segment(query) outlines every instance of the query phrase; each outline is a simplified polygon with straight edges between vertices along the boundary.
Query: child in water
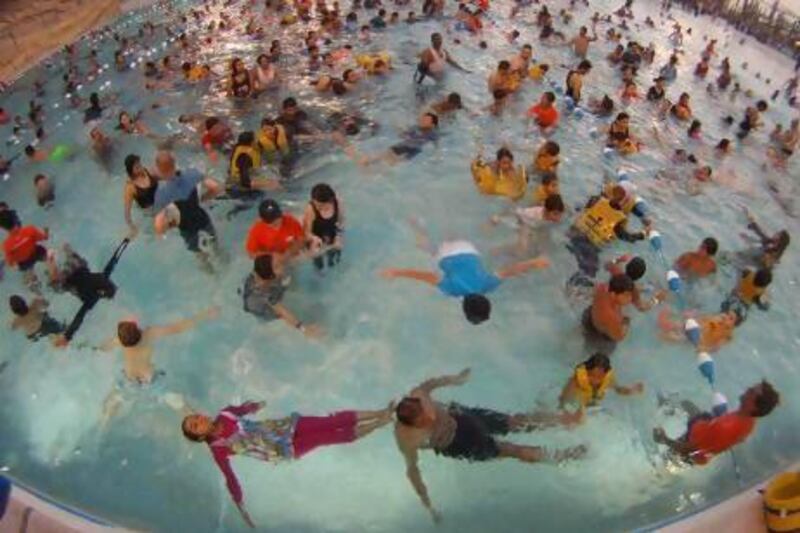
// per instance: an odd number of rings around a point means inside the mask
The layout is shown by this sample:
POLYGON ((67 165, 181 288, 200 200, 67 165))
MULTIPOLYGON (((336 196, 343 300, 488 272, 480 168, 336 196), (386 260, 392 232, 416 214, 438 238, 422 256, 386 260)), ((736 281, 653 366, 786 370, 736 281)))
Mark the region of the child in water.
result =
POLYGON ((605 396, 608 389, 613 390, 618 394, 626 396, 643 393, 644 383, 638 382, 629 386, 618 385, 608 356, 602 353, 596 353, 588 359, 576 366, 573 375, 564 387, 559 398, 559 404, 562 409, 569 403, 578 404, 583 408, 597 405, 605 396))

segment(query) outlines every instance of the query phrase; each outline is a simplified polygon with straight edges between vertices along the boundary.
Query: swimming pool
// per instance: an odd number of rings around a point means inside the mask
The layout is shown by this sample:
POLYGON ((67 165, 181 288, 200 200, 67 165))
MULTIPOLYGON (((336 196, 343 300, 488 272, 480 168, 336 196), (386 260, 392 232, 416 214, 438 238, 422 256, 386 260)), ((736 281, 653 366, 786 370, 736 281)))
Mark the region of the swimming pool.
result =
MULTIPOLYGON (((44 342, 31 344, 19 334, 5 334, 0 360, 9 362, 0 376, 3 430, 0 434, 0 466, 34 487, 121 524, 160 531, 236 531, 245 529, 205 448, 183 440, 178 417, 162 400, 166 392, 181 393, 193 407, 211 412, 242 399, 266 399, 268 414, 321 413, 343 408, 379 408, 428 377, 472 367, 472 380, 461 387, 441 391, 437 397, 515 412, 541 405, 552 408, 574 364, 586 358, 578 330, 580 307, 568 304, 562 289, 575 264, 564 246, 567 222, 554 232, 547 251, 555 266, 505 285, 494 295, 493 321, 475 328, 464 321, 459 305, 412 283, 383 281, 376 272, 391 266, 431 267, 431 260, 415 246, 407 218, 422 217, 436 238, 470 238, 495 266, 487 251, 514 238, 509 228, 486 229, 487 218, 504 207, 503 201, 478 195, 467 166, 481 144, 489 155, 505 142, 527 163, 542 137, 517 118, 550 86, 530 83, 501 119, 465 114, 443 121, 438 146, 405 163, 361 169, 333 146, 322 146, 300 161, 296 176, 276 198, 299 215, 313 183, 327 181, 339 192, 349 215, 343 263, 322 278, 307 264, 297 270, 285 303, 306 321, 324 324, 328 336, 315 344, 276 321, 265 325, 243 312, 237 290, 252 267, 241 246, 256 210, 226 220, 228 205, 219 201, 211 212, 230 261, 214 277, 201 272, 177 234, 158 241, 148 229, 132 243, 113 275, 120 292, 94 310, 71 347, 57 352, 44 342), (99 424, 103 401, 121 374, 121 357, 89 349, 114 333, 116 322, 133 313, 147 324, 170 322, 211 305, 221 306, 221 318, 156 345, 155 364, 166 372, 157 392, 128 394, 126 409, 102 429, 99 424)), ((800 368, 796 358, 796 246, 786 253, 771 289, 772 310, 754 315, 737 332, 736 341, 716 355, 719 387, 733 400, 749 385, 767 376, 783 394, 781 406, 735 454, 740 481, 728 453, 703 469, 666 468, 650 436, 653 426, 664 424, 673 436, 685 421, 657 407, 657 394, 674 394, 707 406, 710 400, 690 349, 658 341, 654 314, 631 314, 635 330, 613 356, 620 382, 645 381, 645 395, 632 398, 611 397, 579 429, 538 432, 514 440, 553 447, 588 443, 588 457, 561 467, 524 465, 511 461, 469 465, 423 453, 420 465, 432 498, 444 516, 445 531, 615 531, 638 528, 725 497, 798 458, 800 397, 794 390, 800 368)), ((716 169, 736 172, 741 190, 712 185, 699 197, 670 196, 652 178, 655 170, 670 166, 668 148, 661 154, 644 131, 656 123, 646 102, 630 106, 634 131, 645 137, 646 151, 625 161, 603 156, 601 142, 589 132, 603 123, 589 116, 563 121, 552 137, 562 146, 562 193, 572 206, 598 189, 604 171, 626 167, 650 205, 668 257, 693 248, 705 235, 716 235, 726 252, 743 248, 741 205, 746 204, 770 230, 798 227, 764 185, 774 181, 785 199, 794 196, 796 160, 785 174, 762 171, 764 131, 753 135, 716 169)), ((275 468, 249 459, 234 459, 254 521, 265 529, 280 531, 402 531, 435 529, 405 478, 405 467, 388 428, 352 446, 325 449, 296 463, 275 468)), ((0 183, 0 198, 17 209, 23 221, 50 228, 52 244, 69 243, 99 269, 126 233, 122 213, 123 157, 133 151, 150 163, 156 146, 141 138, 116 135, 118 146, 109 173, 85 154, 88 135, 79 112, 65 110, 57 58, 52 69, 36 66, 1 99, 3 108, 23 111, 33 79, 47 79, 45 147, 66 142, 79 153, 72 163, 14 163, 9 179, 0 183), (49 175, 56 185, 56 204, 46 211, 34 206, 32 178, 38 171, 49 175)), ((316 95, 298 73, 290 74, 280 92, 231 118, 235 131, 254 127, 290 94, 319 116, 350 104, 381 124, 377 135, 359 140, 359 151, 376 152, 392 145, 422 107, 411 81, 417 53, 441 23, 424 22, 387 31, 359 49, 392 51, 395 69, 386 81, 366 80, 355 94, 336 101, 316 95)), ((718 24, 675 11, 675 16, 695 29, 669 94, 690 91, 710 149, 724 133, 720 116, 741 116, 746 98, 708 97, 690 73, 704 43, 700 28, 719 39, 745 86, 765 97, 790 74, 790 61, 718 24), (772 84, 754 78, 759 70, 772 84)), ((202 109, 225 115, 233 112, 227 98, 203 96, 202 90, 146 92, 137 73, 116 74, 111 69, 80 95, 111 81, 102 92, 121 91, 103 130, 110 134, 117 110, 139 111, 155 134, 178 132, 177 114, 202 109)), ((426 103, 456 89, 474 112, 489 104, 484 77, 517 48, 505 42, 507 3, 491 6, 497 25, 485 29, 486 52, 462 32, 447 35, 445 45, 475 76, 451 72, 444 86, 423 89, 426 103)), ((201 48, 201 57, 222 73, 224 60, 239 54, 251 63, 263 45, 238 37, 201 48)), ((619 86, 604 58, 610 46, 604 41, 592 44, 589 57, 595 64, 584 91, 591 97, 619 86)), ((724 269, 717 285, 698 287, 691 297, 705 311, 715 310, 734 282, 733 271, 724 269)), ((551 78, 562 83, 569 50, 543 47, 519 21, 523 42, 534 43, 534 56, 555 66, 551 78)), ((194 144, 177 147, 179 166, 195 166, 224 181, 224 163, 212 166, 194 144)), ((668 59, 667 32, 644 28, 631 32, 658 47, 654 71, 668 59)), ((636 252, 648 258, 649 280, 660 281, 663 271, 646 245, 619 243, 613 252, 636 252)), ((114 26, 130 34, 146 18, 161 18, 163 5, 122 17, 114 26)), ((302 26, 281 29, 288 58, 299 56, 302 26)), ((77 308, 74 297, 52 296, 51 315, 69 318, 77 308)), ((0 288, 3 298, 22 290, 19 273, 8 271, 0 288)), ((592 11, 619 7, 601 0, 563 30, 571 36, 592 11)), ((782 102, 767 112, 766 123, 788 122, 792 115, 782 102)), ((662 135, 665 143, 687 145, 684 128, 672 125, 662 135)), ((153 58, 175 47, 161 36, 148 44, 153 58)), ((658 13, 655 2, 636 6, 638 16, 658 13)), ((101 46, 101 62, 112 64, 113 45, 101 46)), ((639 77, 645 89, 652 76, 646 70, 639 77)), ((16 153, 25 142, 2 152, 16 153)))

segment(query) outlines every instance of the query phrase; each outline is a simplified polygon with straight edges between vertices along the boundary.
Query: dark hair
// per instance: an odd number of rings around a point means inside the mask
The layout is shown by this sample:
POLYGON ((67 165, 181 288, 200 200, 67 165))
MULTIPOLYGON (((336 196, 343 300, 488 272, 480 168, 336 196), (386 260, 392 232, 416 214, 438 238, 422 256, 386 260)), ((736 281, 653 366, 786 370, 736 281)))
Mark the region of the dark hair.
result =
POLYGON ((626 265, 625 270, 625 274, 633 281, 635 281, 642 278, 646 271, 646 263, 642 258, 637 256, 630 260, 626 265))
POLYGON ((787 230, 781 230, 776 234, 777 242, 777 253, 782 254, 790 243, 790 235, 787 230))
POLYGON ((560 151, 560 147, 558 143, 554 141, 547 141, 543 148, 546 153, 553 156, 559 155, 560 151))
POLYGON ((29 310, 28 305, 22 297, 18 295, 12 295, 9 299, 9 305, 11 310, 15 315, 22 316, 27 314, 29 310))
POLYGON ((761 100, 757 102, 756 106, 758 110, 763 112, 767 110, 768 106, 767 102, 765 100, 761 100))
POLYGON ((133 178, 133 170, 135 165, 141 162, 141 160, 139 156, 135 154, 129 154, 124 161, 125 168, 129 178, 133 178))
POLYGON ((24 150, 25 154, 30 157, 31 157, 34 155, 35 151, 34 147, 30 145, 27 145, 24 150))
POLYGON ((273 259, 271 254, 265 254, 257 257, 254 261, 254 271, 261 279, 270 280, 277 278, 273 268, 273 259))
POLYGON ((601 103, 601 108, 607 112, 611 112, 614 108, 614 102, 606 93, 606 96, 605 94, 601 103))
POLYGON ((490 318, 491 310, 491 303, 488 298, 480 294, 469 294, 464 297, 462 304, 462 308, 466 318, 471 324, 476 325, 482 323, 490 318))
POLYGON ((336 196, 335 192, 328 184, 324 183, 319 183, 314 185, 311 191, 311 196, 312 200, 323 203, 328 203, 336 200, 336 196))
POLYGON ((338 96, 341 96, 347 93, 347 87, 341 79, 336 78, 332 80, 331 85, 332 92, 338 96))
POLYGON ((237 145, 242 146, 247 146, 252 145, 255 141, 255 134, 251 131, 247 131, 240 133, 237 139, 237 145))
POLYGON ((181 425, 182 432, 185 438, 194 442, 202 442, 205 440, 205 436, 190 432, 187 427, 186 424, 188 417, 185 417, 181 425))
POLYGON ((754 276, 753 282, 756 287, 763 288, 768 286, 772 281, 772 275, 771 270, 766 268, 762 268, 757 271, 754 276))
POLYGON ((19 221, 18 220, 15 212, 11 209, 8 209, 0 211, 0 227, 8 231, 19 225, 19 221))
POLYGON ((611 370, 611 365, 609 357, 603 353, 597 352, 592 355, 589 359, 585 360, 582 364, 587 370, 592 370, 596 368, 600 368, 607 372, 611 370))
POLYGON ((118 323, 117 333, 120 344, 126 347, 131 347, 136 345, 141 341, 142 335, 142 331, 136 322, 132 321, 123 321, 118 323))
POLYGON ((460 94, 456 92, 453 92, 449 94, 447 98, 447 102, 459 109, 463 108, 462 107, 462 102, 460 94))
POLYGON ((278 203, 271 199, 266 199, 261 202, 259 206, 259 216, 264 222, 271 223, 282 217, 282 211, 278 203))
POLYGON ((292 97, 288 97, 283 100, 282 105, 282 109, 285 109, 291 107, 296 107, 297 105, 296 99, 292 97))
POLYGON ((554 93, 552 91, 548 91, 544 93, 544 95, 548 102, 552 104, 556 101, 556 97, 554 93))
POLYGON ((205 125, 205 130, 210 130, 216 125, 220 123, 219 119, 216 117, 210 117, 205 120, 204 126, 205 125))
POLYGON ((551 194, 545 199, 544 203, 544 207, 545 211, 550 212, 555 212, 560 213, 564 212, 565 208, 562 198, 560 194, 551 194))
POLYGON ((505 60, 501 60, 498 64, 498 69, 501 70, 506 70, 510 68, 510 65, 509 61, 505 60))
POLYGON ((702 241, 701 246, 710 256, 714 256, 718 249, 718 243, 716 239, 712 237, 707 237, 702 241))
POLYGON ((726 149, 730 144, 730 140, 726 138, 722 138, 719 142, 716 147, 718 149, 726 149))
POLYGON ((406 425, 412 425, 417 418, 422 412, 421 400, 418 398, 406 396, 397 405, 395 409, 395 415, 399 423, 406 425))
POLYGON ((623 112, 620 112, 617 116, 615 120, 622 120, 629 119, 630 117, 627 113, 623 112))
POLYGON ((555 181, 558 181, 558 175, 554 172, 546 172, 541 175, 540 181, 542 185, 547 185, 555 181))
POLYGON ((35 185, 39 183, 42 179, 43 180, 47 179, 45 175, 43 174, 37 174, 34 178, 33 182, 35 185))
POLYGON ((771 413, 774 408, 779 404, 780 399, 780 395, 768 381, 764 380, 760 384, 762 389, 760 394, 755 401, 755 412, 751 414, 755 417, 764 417, 771 413))
POLYGON ((588 60, 584 60, 579 63, 578 68, 582 70, 590 70, 592 67, 592 63, 588 60))
POLYGON ((92 105, 92 107, 99 107, 99 95, 95 92, 94 92, 90 94, 89 100, 92 105))
POLYGON ((503 147, 499 149, 498 150, 496 154, 496 159, 499 160, 504 157, 510 158, 513 162, 514 158, 514 157, 512 153, 508 148, 504 147, 503 147))
POLYGON ((694 119, 690 125, 689 130, 689 132, 695 131, 700 129, 702 125, 700 121, 696 119, 694 119))
POLYGON ((622 294, 630 292, 634 289, 634 284, 632 279, 626 274, 618 274, 613 276, 612 276, 609 282, 609 292, 616 294, 622 294))

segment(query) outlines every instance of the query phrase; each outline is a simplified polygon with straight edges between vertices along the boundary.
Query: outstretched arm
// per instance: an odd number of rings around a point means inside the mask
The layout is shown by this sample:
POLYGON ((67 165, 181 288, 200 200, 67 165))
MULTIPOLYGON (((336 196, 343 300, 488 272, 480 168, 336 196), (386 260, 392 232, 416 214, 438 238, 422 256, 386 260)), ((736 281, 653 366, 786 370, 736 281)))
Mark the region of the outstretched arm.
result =
POLYGON ((243 519, 251 527, 255 527, 247 512, 243 502, 243 496, 242 491, 236 476, 232 469, 229 459, 229 451, 222 449, 218 449, 212 448, 212 452, 214 459, 223 475, 225 479, 227 488, 243 519))
POLYGON ((411 279, 429 284, 434 286, 438 284, 440 280, 439 276, 435 272, 409 269, 386 269, 381 272, 381 276, 387 279, 402 278, 411 279))
POLYGON ((434 521, 438 523, 441 519, 439 513, 433 508, 418 466, 418 454, 417 449, 410 444, 405 442, 398 434, 397 430, 395 430, 395 436, 400 450, 404 457, 406 464, 406 475, 425 508, 429 511, 434 521))
POLYGON ((455 386, 464 384, 468 379, 471 372, 471 368, 466 368, 459 373, 454 375, 447 375, 435 378, 428 379, 417 387, 415 390, 420 390, 428 394, 437 388, 445 386, 455 386))
POLYGON ((157 338, 165 336, 175 335, 189 330, 196 326, 199 321, 216 318, 219 314, 219 308, 215 306, 207 309, 197 314, 193 317, 181 320, 174 323, 162 326, 154 326, 147 328, 145 333, 151 340, 157 338))
POLYGON ((548 268, 550 266, 550 262, 548 258, 541 256, 504 267, 497 271, 497 277, 501 279, 506 279, 522 275, 531 270, 548 268))

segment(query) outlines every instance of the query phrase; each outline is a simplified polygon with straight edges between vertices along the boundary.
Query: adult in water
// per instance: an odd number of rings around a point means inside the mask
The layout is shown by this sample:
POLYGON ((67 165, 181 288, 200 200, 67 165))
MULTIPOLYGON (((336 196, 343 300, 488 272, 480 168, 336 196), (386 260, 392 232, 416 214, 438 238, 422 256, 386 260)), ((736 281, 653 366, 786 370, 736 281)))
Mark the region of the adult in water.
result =
POLYGON ((433 399, 432 394, 438 388, 465 384, 471 374, 468 367, 458 374, 428 379, 416 387, 397 404, 396 411, 395 436, 398 447, 406 461, 406 474, 415 491, 435 522, 439 522, 442 516, 432 504, 418 466, 419 450, 432 449, 436 454, 456 459, 478 462, 507 458, 513 458, 526 463, 559 462, 563 460, 580 458, 585 452, 584 445, 551 452, 542 447, 516 444, 495 437, 518 432, 529 432, 553 426, 570 426, 581 422, 582 413, 530 413, 508 414, 484 408, 468 407, 454 402, 443 404, 433 399))
POLYGON ((123 196, 124 218, 129 230, 129 238, 133 239, 138 233, 138 228, 132 218, 132 208, 134 203, 144 212, 151 214, 158 186, 158 181, 142 163, 140 157, 135 154, 129 154, 125 159, 125 167, 128 178, 124 186, 123 196))
POLYGON ((746 440, 754 430, 758 419, 769 415, 780 402, 780 395, 768 381, 764 380, 745 391, 740 398, 740 405, 738 411, 716 415, 706 412, 702 412, 690 402, 682 402, 682 406, 690 417, 685 434, 677 439, 670 439, 662 427, 654 428, 653 437, 657 443, 665 445, 687 463, 694 465, 706 465, 716 456, 721 454, 746 440))
POLYGON ((65 328, 64 324, 54 319, 48 314, 47 310, 49 303, 44 299, 40 297, 36 297, 29 303, 24 300, 20 295, 12 295, 9 299, 9 305, 14 317, 11 322, 11 330, 20 330, 26 335, 28 339, 34 342, 46 337, 50 337, 55 340, 52 336, 57 335, 63 332, 65 328))
POLYGON ((202 414, 192 414, 184 418, 181 427, 184 435, 188 440, 207 443, 217 465, 225 478, 228 491, 246 523, 255 527, 244 505, 242 489, 230 464, 230 456, 245 455, 262 461, 275 463, 285 461, 299 459, 316 449, 325 446, 351 443, 364 437, 390 422, 394 404, 390 403, 386 409, 373 411, 345 410, 325 416, 307 416, 296 413, 286 417, 274 419, 253 420, 245 417, 259 411, 265 406, 264 402, 250 402, 239 405, 231 405, 220 411, 215 418, 202 414))
POLYGON ((415 75, 415 81, 420 84, 427 75, 437 81, 443 77, 445 66, 448 64, 456 68, 465 72, 469 72, 458 64, 443 47, 443 40, 440 33, 433 33, 431 36, 431 46, 423 51, 419 56, 420 60, 415 75))
POLYGON ((429 239, 420 225, 415 223, 414 229, 417 233, 418 246, 436 257, 441 274, 436 272, 408 269, 386 269, 381 272, 382 277, 389 279, 402 278, 410 279, 435 286, 446 296, 462 298, 462 308, 466 319, 471 323, 477 325, 489 319, 491 312, 491 301, 484 295, 493 291, 507 279, 523 275, 531 270, 547 268, 551 263, 544 257, 538 257, 507 266, 494 273, 487 271, 482 262, 479 253, 473 244, 467 241, 447 241, 442 243, 436 252, 432 249, 429 239))
POLYGON ((371 156, 363 155, 358 157, 352 144, 345 151, 361 165, 366 166, 382 161, 388 164, 395 164, 402 160, 412 159, 421 153, 426 144, 437 141, 439 137, 438 132, 439 118, 435 113, 427 112, 420 115, 417 126, 407 129, 403 134, 403 141, 391 146, 387 151, 371 156))

